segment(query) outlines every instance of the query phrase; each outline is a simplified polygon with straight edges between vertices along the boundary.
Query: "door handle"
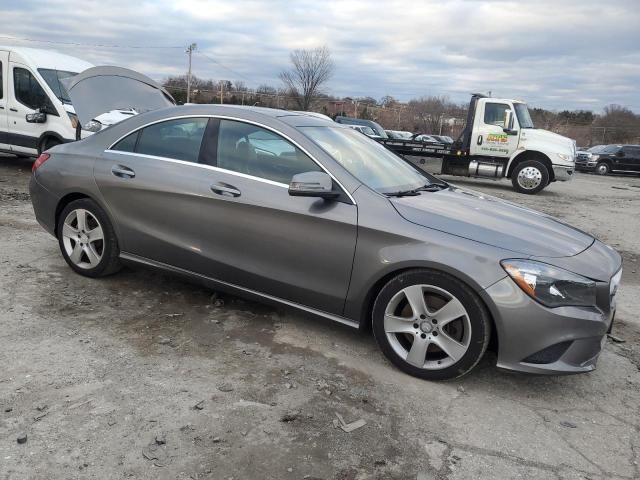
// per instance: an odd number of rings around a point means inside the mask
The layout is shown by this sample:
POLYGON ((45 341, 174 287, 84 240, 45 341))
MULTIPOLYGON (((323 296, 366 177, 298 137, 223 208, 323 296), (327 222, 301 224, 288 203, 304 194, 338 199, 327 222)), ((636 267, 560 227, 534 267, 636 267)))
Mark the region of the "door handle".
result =
POLYGON ((0 109, 5 109, 5 107, 4 106, 0 106, 0 109))
POLYGON ((482 145, 483 141, 483 136, 481 135, 479 135, 477 141, 477 145, 482 145))
POLYGON ((111 170, 112 174, 118 177, 123 178, 134 178, 135 176, 135 172, 131 169, 125 166, 121 165, 114 165, 111 170))
POLYGON ((10 111, 14 112, 18 112, 18 110, 14 108, 10 108, 10 111))
POLYGON ((211 190, 216 194, 226 196, 239 197, 241 194, 240 190, 233 186, 225 183, 220 182, 210 186, 211 190))

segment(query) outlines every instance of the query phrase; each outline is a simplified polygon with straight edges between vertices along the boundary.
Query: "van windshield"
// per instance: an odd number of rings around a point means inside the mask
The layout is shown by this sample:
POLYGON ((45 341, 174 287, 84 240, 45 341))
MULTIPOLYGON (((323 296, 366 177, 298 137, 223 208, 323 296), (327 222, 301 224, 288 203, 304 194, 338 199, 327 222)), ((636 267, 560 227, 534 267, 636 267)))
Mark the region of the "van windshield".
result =
POLYGON ((77 72, 62 71, 53 69, 40 68, 38 71, 55 95, 64 104, 72 104, 67 91, 61 81, 63 79, 77 75, 77 72))

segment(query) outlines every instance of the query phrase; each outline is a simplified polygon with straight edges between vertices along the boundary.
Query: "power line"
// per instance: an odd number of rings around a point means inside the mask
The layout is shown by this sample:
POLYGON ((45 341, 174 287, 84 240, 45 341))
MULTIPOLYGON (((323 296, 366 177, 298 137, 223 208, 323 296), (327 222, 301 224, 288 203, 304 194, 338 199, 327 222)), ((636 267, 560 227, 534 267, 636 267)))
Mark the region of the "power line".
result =
POLYGON ((197 49, 196 53, 203 56, 204 57, 210 61, 216 64, 234 74, 240 77, 249 82, 253 81, 242 74, 241 74, 224 65, 218 61, 210 57, 202 52, 198 50, 197 49))
POLYGON ((10 39, 12 40, 34 42, 41 43, 65 45, 71 46, 92 47, 102 48, 145 49, 183 49, 185 46, 152 46, 130 45, 100 44, 91 44, 75 42, 67 42, 48 40, 42 40, 30 38, 24 38, 5 35, 0 35, 0 38, 10 39))

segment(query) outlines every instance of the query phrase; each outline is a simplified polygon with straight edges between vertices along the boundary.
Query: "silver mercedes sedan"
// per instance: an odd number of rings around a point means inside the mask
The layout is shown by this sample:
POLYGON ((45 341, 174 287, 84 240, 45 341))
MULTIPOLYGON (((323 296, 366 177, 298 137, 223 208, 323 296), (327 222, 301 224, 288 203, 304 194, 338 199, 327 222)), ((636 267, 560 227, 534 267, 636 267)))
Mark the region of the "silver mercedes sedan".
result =
POLYGON ((541 213, 448 184, 421 171, 358 132, 322 118, 279 110, 208 105, 163 108, 133 117, 81 141, 58 146, 42 154, 34 164, 30 190, 37 221, 58 240, 62 256, 75 272, 92 278, 116 273, 123 262, 143 264, 184 275, 213 288, 291 307, 355 328, 371 329, 384 355, 404 372, 429 380, 455 378, 472 370, 490 345, 497 353, 497 366, 504 369, 549 374, 587 372, 593 370, 615 313, 615 297, 621 274, 621 255, 588 234, 541 213))

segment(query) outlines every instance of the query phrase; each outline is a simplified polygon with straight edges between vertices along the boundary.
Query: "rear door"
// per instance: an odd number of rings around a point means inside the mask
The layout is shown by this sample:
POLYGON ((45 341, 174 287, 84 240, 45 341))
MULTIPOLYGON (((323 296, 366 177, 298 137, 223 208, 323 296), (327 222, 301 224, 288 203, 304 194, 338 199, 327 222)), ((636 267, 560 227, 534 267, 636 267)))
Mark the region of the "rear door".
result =
POLYGON ((200 220, 201 186, 203 168, 197 163, 202 140, 209 119, 201 117, 188 117, 155 123, 129 134, 104 153, 95 164, 94 175, 112 218, 116 219, 121 251, 126 253, 193 271, 199 263, 200 253, 199 224, 200 220))
POLYGON ((355 204, 313 198, 288 196, 288 184, 294 174, 310 171, 322 171, 321 167, 298 147, 273 130, 241 121, 219 120, 218 133, 207 137, 203 156, 213 167, 203 173, 203 194, 206 198, 202 213, 202 263, 199 268, 200 273, 246 288, 334 314, 342 314, 350 277, 357 234, 357 208, 355 204))
POLYGON ((8 60, 9 55, 7 51, 0 50, 0 149, 6 150, 10 149, 8 138, 7 100, 7 82, 8 60))
POLYGON ((634 172, 640 171, 640 147, 632 146, 625 146, 621 148, 623 156, 619 157, 616 157, 617 163, 615 169, 618 169, 626 171, 634 172))
POLYGON ((493 157, 497 160, 507 161, 515 151, 518 145, 519 134, 509 134, 504 131, 505 125, 505 112, 511 110, 513 119, 513 130, 519 133, 519 126, 515 112, 510 104, 498 101, 491 101, 491 99, 482 99, 477 104, 477 109, 475 117, 474 131, 472 133, 470 149, 471 155, 493 157))

